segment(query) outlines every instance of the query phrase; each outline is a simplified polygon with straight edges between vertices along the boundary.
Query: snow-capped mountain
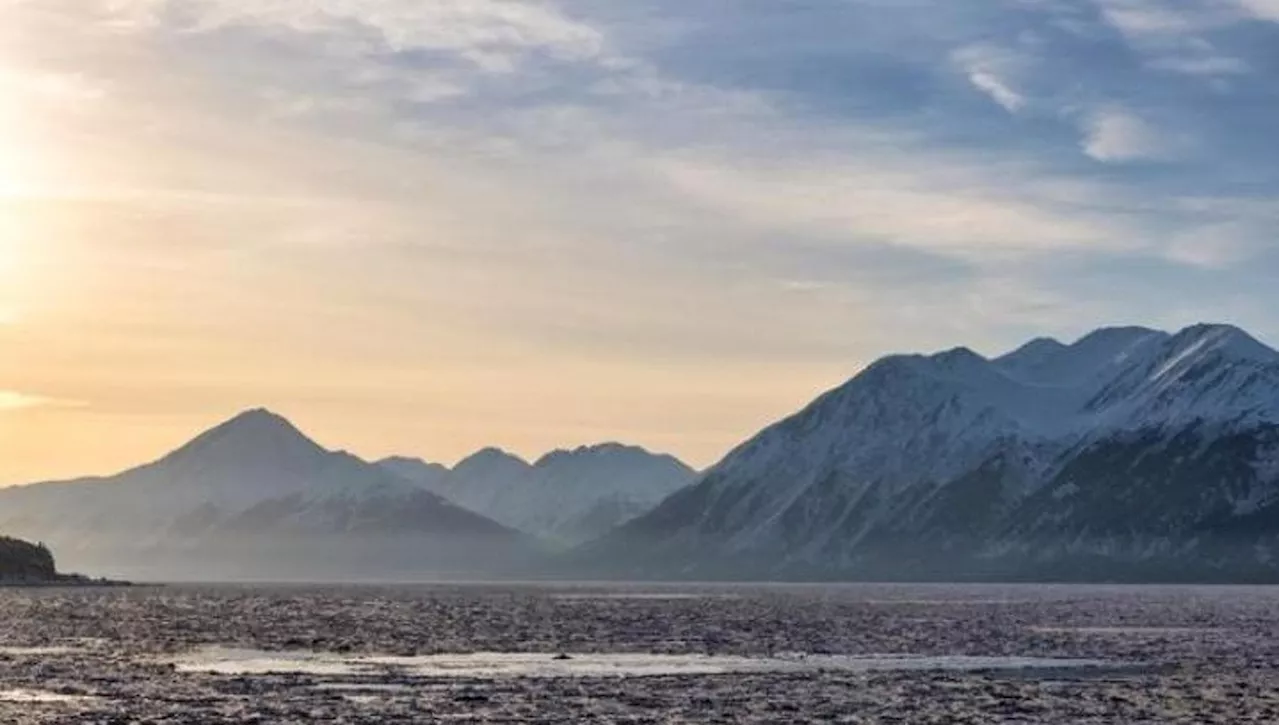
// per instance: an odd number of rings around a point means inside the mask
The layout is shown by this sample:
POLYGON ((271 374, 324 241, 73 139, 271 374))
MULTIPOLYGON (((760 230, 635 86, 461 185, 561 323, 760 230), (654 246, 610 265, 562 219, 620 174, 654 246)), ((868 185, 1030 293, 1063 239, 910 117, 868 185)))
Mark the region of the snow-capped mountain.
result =
POLYGON ((434 573, 482 572, 506 564, 530 541, 524 536, 350 454, 323 449, 280 416, 260 409, 247 411, 211 429, 161 459, 113 476, 34 484, 0 490, 0 531, 42 540, 53 546, 68 565, 80 570, 148 578, 253 577, 257 578, 425 576, 434 573))
POLYGON ((576 543, 590 539, 645 511, 695 478, 695 472, 673 457, 618 443, 608 443, 550 452, 531 464, 497 448, 484 448, 458 463, 452 470, 412 459, 394 458, 379 462, 382 466, 457 503, 507 525, 557 543, 576 543))
POLYGON ((902 578, 1011 577, 1074 578, 1267 578, 1276 575, 1277 423, 1277 353, 1233 326, 1197 325, 1173 334, 1137 327, 1100 329, 1069 345, 1041 338, 991 360, 963 347, 932 355, 897 355, 880 359, 844 384, 738 446, 690 487, 675 493, 650 512, 576 553, 585 561, 637 575, 902 578))

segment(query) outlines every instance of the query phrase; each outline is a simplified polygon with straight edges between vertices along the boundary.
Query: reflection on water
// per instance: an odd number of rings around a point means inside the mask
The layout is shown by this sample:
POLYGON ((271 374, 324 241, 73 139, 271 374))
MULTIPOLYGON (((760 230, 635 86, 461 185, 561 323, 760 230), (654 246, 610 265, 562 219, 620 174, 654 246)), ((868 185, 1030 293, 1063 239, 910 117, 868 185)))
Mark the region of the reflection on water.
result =
POLYGON ((321 676, 353 676, 392 672, 409 677, 438 678, 561 677, 599 677, 784 672, 828 670, 859 671, 990 670, 1051 671, 1111 667, 1101 660, 1019 657, 932 656, 888 655, 812 655, 800 653, 767 657, 749 657, 726 655, 619 653, 589 653, 566 655, 543 653, 490 652, 412 656, 345 655, 310 651, 270 651, 209 646, 168 660, 181 672, 200 672, 231 675, 306 674, 321 676))
POLYGON ((0 656, 23 657, 38 657, 58 655, 64 655, 79 652, 82 648, 66 646, 40 646, 36 647, 0 647, 0 656))
POLYGON ((1129 626, 1034 626, 1027 628, 1031 631, 1045 633, 1057 633, 1080 634, 1153 636, 1212 633, 1221 630, 1215 627, 1183 627, 1129 626))
POLYGON ((0 690, 0 701, 7 702, 38 703, 59 703, 82 702, 94 699, 88 696, 65 694, 42 690, 19 688, 13 689, 0 690))
POLYGON ((731 599, 738 598, 737 595, 724 594, 670 592, 598 592, 576 593, 559 593, 550 595, 550 599, 561 600, 653 600, 657 601, 674 600, 719 599, 731 599))

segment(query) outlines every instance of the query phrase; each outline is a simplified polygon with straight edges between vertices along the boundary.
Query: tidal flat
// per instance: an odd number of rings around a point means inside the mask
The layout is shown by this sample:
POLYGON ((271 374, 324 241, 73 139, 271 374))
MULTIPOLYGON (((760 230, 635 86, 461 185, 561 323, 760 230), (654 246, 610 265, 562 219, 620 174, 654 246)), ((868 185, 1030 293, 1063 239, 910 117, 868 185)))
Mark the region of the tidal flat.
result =
POLYGON ((170 585, 161 587, 0 589, 0 723, 341 723, 518 722, 718 723, 835 722, 860 723, 1274 723, 1277 718, 1277 589, 1273 587, 1030 585, 506 584, 371 585, 170 585))

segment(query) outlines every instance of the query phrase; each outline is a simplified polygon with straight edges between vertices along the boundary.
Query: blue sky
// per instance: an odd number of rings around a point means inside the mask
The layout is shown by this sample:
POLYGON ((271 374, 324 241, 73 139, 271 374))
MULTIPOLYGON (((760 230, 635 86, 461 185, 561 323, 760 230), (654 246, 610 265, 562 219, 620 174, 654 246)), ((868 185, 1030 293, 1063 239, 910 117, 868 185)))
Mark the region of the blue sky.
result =
POLYGON ((404 0, 44 0, 6 3, 0 49, 0 128, 8 139, 0 195, 10 212, 8 291, 0 295, 0 340, 33 352, 1 369, 0 387, 51 430, 128 421, 153 432, 146 445, 177 440, 176 431, 237 405, 275 404, 356 447, 450 458, 490 442, 529 452, 613 436, 678 451, 700 463, 883 353, 967 345, 992 355, 1039 334, 1072 339, 1101 324, 1144 324, 1171 329, 1202 320, 1232 322, 1277 343, 1276 5, 1252 0, 937 1, 423 2, 404 0), (157 356, 174 362, 183 374, 156 376, 157 356))

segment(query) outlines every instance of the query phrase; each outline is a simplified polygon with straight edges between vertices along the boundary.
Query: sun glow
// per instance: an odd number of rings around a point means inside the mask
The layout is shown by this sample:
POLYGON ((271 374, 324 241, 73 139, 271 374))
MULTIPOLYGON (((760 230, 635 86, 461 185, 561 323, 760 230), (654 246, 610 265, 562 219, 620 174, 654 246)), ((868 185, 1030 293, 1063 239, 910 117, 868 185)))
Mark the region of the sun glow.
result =
MULTIPOLYGON (((6 314, 6 302, 19 267, 19 250, 23 245, 25 224, 21 198, 23 186, 21 178, 12 171, 13 167, 9 162, 12 156, 7 153, 9 149, 0 146, 0 322, 6 314)), ((0 144, 6 144, 8 139, 0 136, 0 144)))
POLYGON ((18 288, 22 282, 22 273, 21 252, 24 247, 22 229, 21 214, 14 208, 15 202, 0 194, 0 325, 12 322, 17 316, 17 298, 18 288))
POLYGON ((31 222, 33 210, 41 194, 39 172, 43 166, 42 141, 38 120, 39 115, 20 85, 5 81, 6 75, 0 72, 0 324, 12 321, 16 313, 17 298, 21 296, 22 288, 30 287, 28 257, 36 242, 31 222))
POLYGON ((6 281, 15 274, 19 266, 19 250, 21 246, 21 237, 20 224, 15 213, 9 208, 11 204, 7 202, 0 202, 0 282, 6 281))
POLYGON ((13 224, 11 219, 5 218, 0 220, 0 280, 11 274, 17 265, 17 251, 18 247, 17 234, 10 230, 10 226, 18 226, 13 224))

